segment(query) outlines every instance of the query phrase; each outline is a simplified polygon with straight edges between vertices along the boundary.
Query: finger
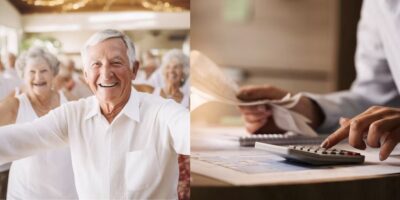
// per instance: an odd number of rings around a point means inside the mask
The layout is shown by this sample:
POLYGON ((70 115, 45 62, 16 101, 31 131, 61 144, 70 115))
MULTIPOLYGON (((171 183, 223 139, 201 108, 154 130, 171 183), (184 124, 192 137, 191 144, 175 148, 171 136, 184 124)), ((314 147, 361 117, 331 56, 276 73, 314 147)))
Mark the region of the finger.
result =
POLYGON ((395 128, 399 126, 400 122, 400 116, 390 116, 392 117, 387 117, 372 123, 369 129, 367 139, 367 144, 372 147, 376 148, 380 147, 381 143, 380 141, 383 134, 387 132, 392 132, 395 128))
POLYGON ((344 126, 348 124, 349 122, 350 124, 350 119, 348 118, 340 117, 339 122, 341 126, 344 126))
POLYGON ((381 161, 386 160, 390 154, 393 150, 400 140, 399 133, 400 135, 400 129, 397 129, 389 134, 386 138, 383 144, 382 145, 380 152, 379 157, 381 161))
POLYGON ((248 132, 251 133, 256 133, 257 129, 258 130, 267 123, 268 120, 266 119, 262 120, 258 121, 260 122, 254 123, 245 123, 245 126, 248 132))
MULTIPOLYGON (((342 126, 337 130, 326 138, 321 144, 320 146, 324 148, 329 148, 335 145, 341 141, 349 136, 351 122, 352 120, 351 118, 350 122, 349 122, 343 126, 342 126)), ((367 114, 375 111, 381 107, 379 107, 373 106, 360 115, 367 114)))
POLYGON ((377 121, 390 114, 394 112, 388 109, 379 109, 373 110, 376 108, 375 107, 372 109, 370 109, 356 117, 352 119, 350 124, 349 143, 350 145, 358 149, 365 149, 366 145, 363 139, 365 133, 368 133, 370 125, 376 121, 377 121))
POLYGON ((271 116, 271 114, 269 113, 261 113, 259 114, 255 114, 243 115, 244 120, 247 122, 253 123, 258 122, 267 118, 271 116))
POLYGON ((350 125, 346 125, 341 127, 340 128, 330 135, 324 140, 320 146, 324 148, 330 148, 349 136, 350 125))

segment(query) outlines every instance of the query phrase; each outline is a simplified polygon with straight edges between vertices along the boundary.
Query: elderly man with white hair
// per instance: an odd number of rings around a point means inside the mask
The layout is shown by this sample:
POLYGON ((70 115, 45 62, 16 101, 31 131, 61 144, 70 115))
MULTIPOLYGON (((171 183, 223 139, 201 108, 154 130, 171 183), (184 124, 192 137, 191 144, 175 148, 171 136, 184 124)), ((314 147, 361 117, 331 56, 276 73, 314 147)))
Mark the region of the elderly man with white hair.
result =
POLYGON ((189 111, 172 100, 165 100, 156 96, 135 91, 131 86, 131 82, 135 77, 138 64, 135 60, 135 53, 133 44, 127 36, 116 30, 104 30, 93 35, 87 42, 82 51, 85 78, 91 89, 95 95, 78 101, 65 104, 46 115, 32 122, 21 125, 13 125, 0 128, 0 164, 38 153, 47 150, 69 145, 71 151, 72 163, 78 195, 80 199, 177 199, 178 167, 178 154, 189 155, 189 111))

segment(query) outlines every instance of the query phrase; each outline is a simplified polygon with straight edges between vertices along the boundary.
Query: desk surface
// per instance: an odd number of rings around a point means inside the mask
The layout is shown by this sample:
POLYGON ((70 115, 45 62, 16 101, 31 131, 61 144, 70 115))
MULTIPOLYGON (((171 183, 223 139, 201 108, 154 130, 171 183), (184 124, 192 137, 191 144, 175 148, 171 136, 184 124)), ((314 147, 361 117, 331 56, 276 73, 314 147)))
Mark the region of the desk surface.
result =
MULTIPOLYGON (((373 176, 352 176, 347 179, 345 175, 337 179, 323 179, 316 181, 309 181, 281 182, 278 184, 271 183, 263 184, 258 183, 253 185, 249 184, 240 185, 231 183, 207 176, 207 170, 201 174, 196 173, 192 171, 191 199, 204 199, 208 200, 213 199, 336 199, 360 199, 364 200, 369 199, 400 199, 400 173, 385 174, 377 174, 373 176)), ((395 172, 397 166, 400 172, 400 160, 399 163, 392 166, 395 172)), ((199 149, 192 151, 192 155, 199 151, 199 149)), ((194 143, 193 147, 199 147, 194 143)), ((192 166, 193 169, 199 166, 192 166)), ((307 175, 303 174, 301 176, 305 177, 307 175)), ((207 137, 213 137, 208 134, 207 137)), ((351 173, 358 173, 357 171, 351 173)))
POLYGON ((244 186, 235 186, 197 174, 192 173, 191 200, 198 200, 227 199, 231 200, 238 199, 248 199, 255 200, 259 199, 278 200, 283 200, 287 199, 292 200, 300 199, 313 200, 318 200, 322 199, 327 200, 338 200, 342 199, 359 200, 381 200, 400 199, 400 174, 390 175, 366 179, 349 180, 345 181, 304 184, 298 184, 280 185, 276 186, 272 185, 244 186))

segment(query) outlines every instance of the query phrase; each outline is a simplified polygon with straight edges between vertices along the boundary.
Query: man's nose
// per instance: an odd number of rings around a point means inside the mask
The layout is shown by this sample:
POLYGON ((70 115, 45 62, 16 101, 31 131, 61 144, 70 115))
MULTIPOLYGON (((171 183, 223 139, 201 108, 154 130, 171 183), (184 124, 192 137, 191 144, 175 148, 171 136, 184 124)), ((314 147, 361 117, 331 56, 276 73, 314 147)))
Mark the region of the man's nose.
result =
POLYGON ((101 73, 102 77, 106 79, 110 79, 113 75, 113 74, 112 70, 109 64, 108 63, 106 64, 102 67, 101 73))

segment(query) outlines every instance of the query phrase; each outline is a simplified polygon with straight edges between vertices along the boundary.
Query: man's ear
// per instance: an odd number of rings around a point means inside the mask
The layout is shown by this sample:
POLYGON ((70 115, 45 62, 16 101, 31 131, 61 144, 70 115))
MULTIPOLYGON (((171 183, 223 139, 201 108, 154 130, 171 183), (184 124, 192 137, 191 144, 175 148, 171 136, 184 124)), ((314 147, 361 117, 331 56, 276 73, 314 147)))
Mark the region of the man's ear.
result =
POLYGON ((135 80, 139 67, 139 65, 140 65, 138 61, 135 61, 133 64, 133 69, 132 67, 133 75, 132 80, 135 80))
POLYGON ((84 78, 86 83, 89 84, 88 77, 86 70, 84 68, 83 72, 84 78))

